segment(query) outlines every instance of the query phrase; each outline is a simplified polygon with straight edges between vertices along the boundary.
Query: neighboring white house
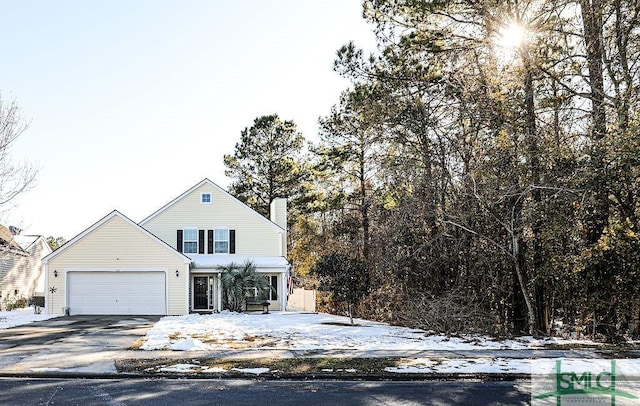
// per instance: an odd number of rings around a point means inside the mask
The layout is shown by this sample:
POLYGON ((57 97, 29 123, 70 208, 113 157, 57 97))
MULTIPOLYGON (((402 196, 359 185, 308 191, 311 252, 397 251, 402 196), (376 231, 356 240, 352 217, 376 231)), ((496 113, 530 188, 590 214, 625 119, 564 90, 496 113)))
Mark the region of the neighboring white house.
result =
POLYGON ((222 311, 222 299, 219 267, 233 263, 240 265, 247 261, 252 261, 274 289, 267 296, 271 310, 285 310, 287 296, 286 275, 290 265, 286 259, 286 199, 275 199, 271 206, 271 220, 265 218, 209 180, 206 178, 137 224, 118 211, 109 214, 44 259, 47 279, 47 311, 52 314, 60 314, 67 310, 72 314, 134 314, 179 315, 195 312, 222 311))
POLYGON ((29 300, 35 296, 44 296, 45 286, 45 269, 42 261, 44 257, 52 252, 44 237, 36 235, 20 235, 20 230, 13 227, 7 228, 0 225, 0 303, 3 310, 10 303, 22 298, 29 300))

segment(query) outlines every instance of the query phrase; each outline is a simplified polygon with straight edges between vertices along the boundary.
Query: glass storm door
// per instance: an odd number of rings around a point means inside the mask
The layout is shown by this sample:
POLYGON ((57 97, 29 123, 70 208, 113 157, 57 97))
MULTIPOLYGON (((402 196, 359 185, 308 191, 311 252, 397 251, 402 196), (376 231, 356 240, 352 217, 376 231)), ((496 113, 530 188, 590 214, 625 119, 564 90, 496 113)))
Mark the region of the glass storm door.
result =
POLYGON ((209 276, 195 276, 194 279, 194 310, 210 310, 209 305, 211 301, 210 299, 212 295, 210 288, 209 276))

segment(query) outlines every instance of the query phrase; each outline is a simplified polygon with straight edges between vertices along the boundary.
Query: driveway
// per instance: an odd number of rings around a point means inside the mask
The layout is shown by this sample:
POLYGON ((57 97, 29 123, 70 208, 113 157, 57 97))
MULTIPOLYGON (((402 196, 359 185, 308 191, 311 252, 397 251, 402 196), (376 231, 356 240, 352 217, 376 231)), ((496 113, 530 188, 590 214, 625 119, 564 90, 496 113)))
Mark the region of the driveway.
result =
POLYGON ((0 374, 24 374, 50 372, 115 373, 114 359, 120 354, 127 351, 139 339, 146 333, 161 316, 70 316, 36 322, 12 328, 0 330, 0 374))

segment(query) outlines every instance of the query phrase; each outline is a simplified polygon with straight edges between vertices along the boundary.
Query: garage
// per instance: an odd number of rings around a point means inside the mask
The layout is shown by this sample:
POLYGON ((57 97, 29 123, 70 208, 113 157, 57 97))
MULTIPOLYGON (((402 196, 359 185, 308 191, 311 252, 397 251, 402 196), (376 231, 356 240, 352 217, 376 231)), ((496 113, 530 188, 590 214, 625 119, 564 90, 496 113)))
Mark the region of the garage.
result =
POLYGON ((99 315, 103 314, 124 315, 166 315, 167 298, 166 293, 166 273, 162 271, 69 271, 68 276, 68 306, 71 315, 99 315))

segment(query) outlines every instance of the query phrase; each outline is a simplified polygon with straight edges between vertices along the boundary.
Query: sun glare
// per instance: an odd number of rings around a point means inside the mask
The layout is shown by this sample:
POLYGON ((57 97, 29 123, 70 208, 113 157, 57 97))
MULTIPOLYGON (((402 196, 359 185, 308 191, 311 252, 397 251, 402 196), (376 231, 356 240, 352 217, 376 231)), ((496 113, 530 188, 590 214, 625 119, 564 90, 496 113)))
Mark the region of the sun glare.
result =
POLYGON ((515 23, 513 23, 500 30, 497 42, 498 45, 504 48, 508 49, 513 50, 518 47, 523 43, 525 32, 524 27, 515 23))

